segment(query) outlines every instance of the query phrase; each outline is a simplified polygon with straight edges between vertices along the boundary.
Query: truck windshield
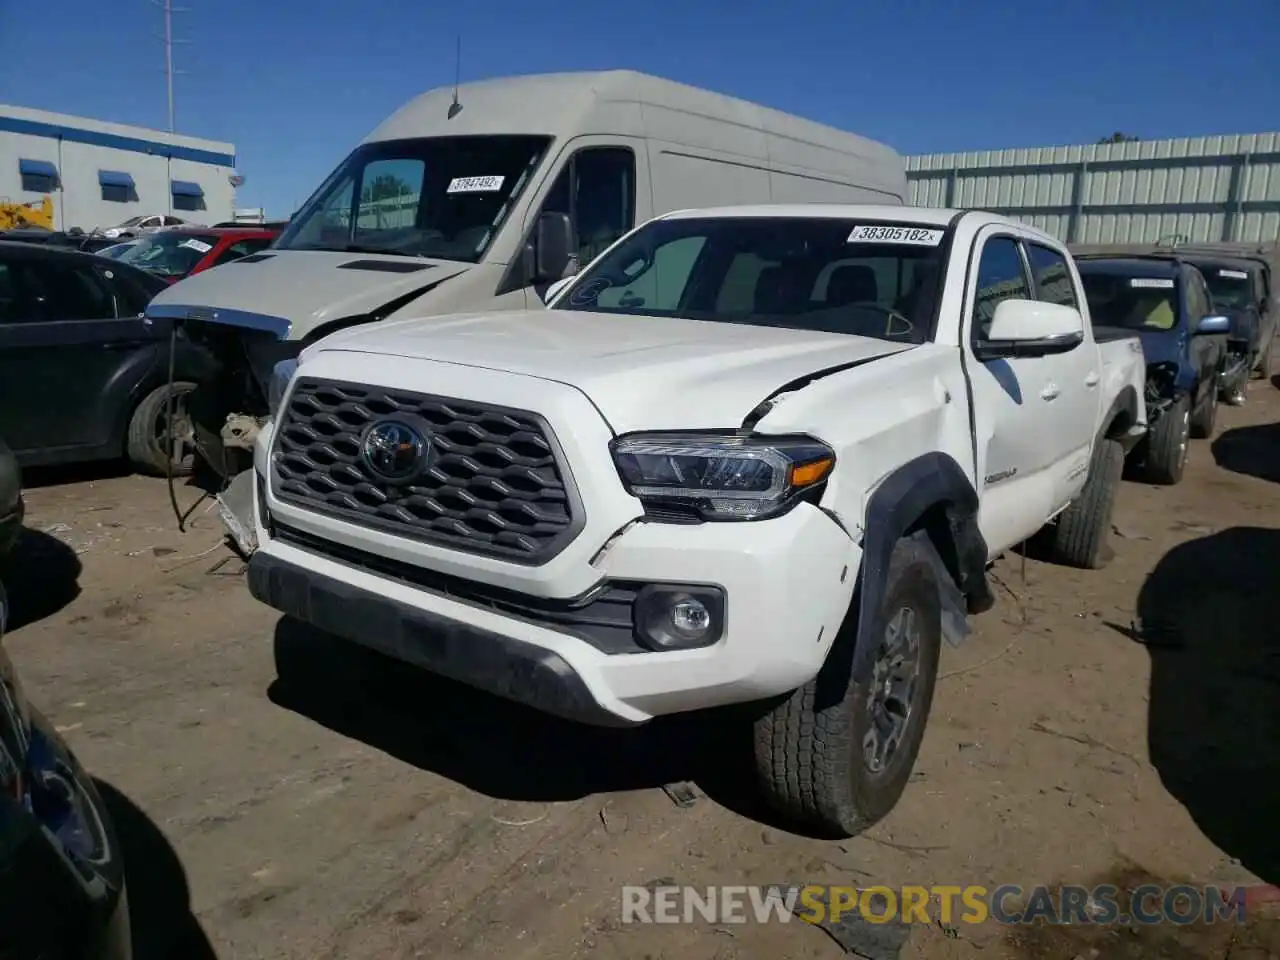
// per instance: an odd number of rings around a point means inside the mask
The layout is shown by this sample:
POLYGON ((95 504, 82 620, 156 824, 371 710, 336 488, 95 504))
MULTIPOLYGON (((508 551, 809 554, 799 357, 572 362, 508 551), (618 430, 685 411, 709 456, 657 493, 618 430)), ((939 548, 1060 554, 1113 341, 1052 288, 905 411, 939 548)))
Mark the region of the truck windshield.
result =
POLYGON ((1081 278, 1093 325, 1136 330, 1171 331, 1177 326, 1178 315, 1175 282, 1173 278, 1134 277, 1120 274, 1082 272, 1081 278))
POLYGON ((276 244, 276 249, 366 252, 478 262, 539 162, 551 138, 541 136, 503 135, 408 139, 365 144, 355 150, 295 216, 276 244))
POLYGON ((1237 268, 1223 267, 1206 264, 1200 266, 1208 287, 1213 305, 1217 309, 1228 309, 1243 310, 1255 306, 1249 274, 1244 270, 1237 268))
POLYGON ((725 218, 679 218, 652 222, 597 259, 555 304, 556 308, 614 314, 684 317, 696 320, 792 328, 799 330, 859 335, 919 344, 931 337, 946 229, 924 225, 890 224, 827 218, 725 218))

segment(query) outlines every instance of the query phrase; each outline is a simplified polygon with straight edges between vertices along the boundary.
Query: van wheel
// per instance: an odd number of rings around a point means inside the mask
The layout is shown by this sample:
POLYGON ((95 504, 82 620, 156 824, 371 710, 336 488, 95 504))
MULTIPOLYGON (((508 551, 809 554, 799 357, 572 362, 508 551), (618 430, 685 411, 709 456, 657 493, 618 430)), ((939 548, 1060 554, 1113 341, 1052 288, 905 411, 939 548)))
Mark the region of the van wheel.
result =
POLYGON ((929 542, 923 533, 899 540, 891 554, 875 649, 862 679, 854 679, 852 667, 858 616, 852 610, 821 671, 813 681, 794 691, 756 722, 754 736, 757 774, 765 797, 783 815, 824 834, 848 838, 865 830, 887 815, 900 798, 914 766, 933 699, 941 642, 941 599, 929 542))
POLYGON ((170 461, 173 476, 186 476, 192 472, 194 465, 194 433, 186 398, 195 389, 196 384, 184 381, 175 381, 152 390, 136 407, 130 421, 127 436, 127 457, 141 471, 163 477, 169 468, 165 461, 170 461), (172 447, 166 451, 168 403, 171 394, 173 416, 172 447))
POLYGON ((1098 569, 1104 565, 1114 503, 1124 467, 1124 449, 1117 440, 1103 439, 1096 445, 1085 485, 1080 495, 1059 517, 1053 529, 1049 554, 1054 563, 1086 569, 1098 569))
POLYGON ((1146 453, 1144 472, 1147 482, 1164 485, 1172 485, 1180 482, 1184 472, 1188 449, 1191 428, 1190 397, 1184 396, 1168 409, 1157 422, 1144 441, 1146 453))

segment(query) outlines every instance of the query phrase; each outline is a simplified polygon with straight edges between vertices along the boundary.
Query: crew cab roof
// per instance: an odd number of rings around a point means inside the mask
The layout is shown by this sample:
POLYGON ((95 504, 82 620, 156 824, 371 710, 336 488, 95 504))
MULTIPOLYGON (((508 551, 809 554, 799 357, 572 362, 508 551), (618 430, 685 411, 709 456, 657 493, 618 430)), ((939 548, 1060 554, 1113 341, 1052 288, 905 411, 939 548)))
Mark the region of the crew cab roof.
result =
POLYGON ((870 204, 837 204, 808 203, 804 204, 767 204, 678 210, 663 215, 660 219, 716 218, 798 218, 860 219, 943 228, 949 226, 960 217, 980 218, 983 223, 1004 224, 1057 243, 1061 242, 1023 222, 985 211, 870 204))

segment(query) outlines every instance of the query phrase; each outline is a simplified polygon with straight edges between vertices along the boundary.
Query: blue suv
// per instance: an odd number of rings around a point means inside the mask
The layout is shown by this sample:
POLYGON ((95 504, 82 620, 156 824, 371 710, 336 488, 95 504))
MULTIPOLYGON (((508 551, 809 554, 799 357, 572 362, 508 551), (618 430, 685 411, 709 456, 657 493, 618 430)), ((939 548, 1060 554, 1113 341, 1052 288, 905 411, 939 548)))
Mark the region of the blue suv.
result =
POLYGON ((1148 434, 1131 454, 1131 465, 1153 483, 1173 484, 1182 479, 1190 437, 1211 437, 1215 424, 1219 394, 1219 380, 1228 356, 1229 318, 1214 312, 1206 281, 1197 268, 1173 255, 1152 254, 1136 256, 1079 255, 1075 256, 1097 339, 1139 334, 1147 363, 1146 396, 1149 424, 1148 434))

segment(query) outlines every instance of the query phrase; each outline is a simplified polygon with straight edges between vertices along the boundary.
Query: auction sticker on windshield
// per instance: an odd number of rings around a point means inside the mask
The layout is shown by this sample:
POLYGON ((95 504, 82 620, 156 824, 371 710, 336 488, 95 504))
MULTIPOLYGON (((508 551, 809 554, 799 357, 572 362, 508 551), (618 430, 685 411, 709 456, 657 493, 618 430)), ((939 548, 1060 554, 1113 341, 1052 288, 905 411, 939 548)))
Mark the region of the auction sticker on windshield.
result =
POLYGON ((944 235, 944 230, 901 226, 861 225, 855 227, 848 238, 847 243, 885 243, 915 245, 935 247, 939 245, 944 235))
POLYGON ((197 239, 189 239, 180 244, 180 246, 193 249, 201 253, 206 253, 212 249, 212 245, 197 239))
POLYGON ((1247 280, 1248 276, 1247 272, 1227 269, 1218 270, 1219 277, 1224 278, 1242 280, 1247 280))
POLYGON ((1129 285, 1133 288, 1173 289, 1175 284, 1173 279, 1163 278, 1131 278, 1129 285))
POLYGON ((478 176, 453 178, 447 188, 447 194, 492 192, 500 190, 504 181, 504 176, 498 175, 496 176, 478 176))

